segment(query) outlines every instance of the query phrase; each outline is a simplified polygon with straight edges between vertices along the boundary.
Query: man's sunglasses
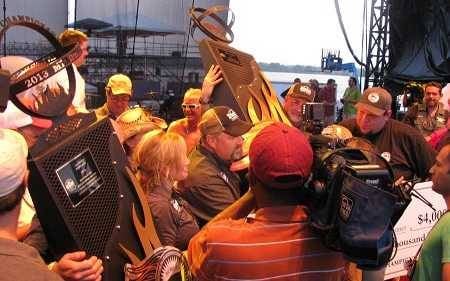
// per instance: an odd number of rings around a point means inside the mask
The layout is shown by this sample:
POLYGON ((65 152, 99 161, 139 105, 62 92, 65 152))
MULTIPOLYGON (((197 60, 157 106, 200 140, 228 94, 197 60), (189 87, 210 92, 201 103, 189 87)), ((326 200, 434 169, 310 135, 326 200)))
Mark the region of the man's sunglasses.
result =
POLYGON ((186 109, 194 110, 200 107, 200 104, 182 104, 182 108, 185 109, 186 109))

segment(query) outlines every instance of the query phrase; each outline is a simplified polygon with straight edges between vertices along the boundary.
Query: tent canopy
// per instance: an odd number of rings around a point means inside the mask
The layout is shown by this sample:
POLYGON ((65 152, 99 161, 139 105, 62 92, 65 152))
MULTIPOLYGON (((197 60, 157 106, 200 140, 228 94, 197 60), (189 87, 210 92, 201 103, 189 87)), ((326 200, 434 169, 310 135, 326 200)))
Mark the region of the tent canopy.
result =
MULTIPOLYGON (((116 14, 109 17, 105 18, 105 21, 113 23, 113 26, 108 27, 95 31, 95 34, 98 36, 110 37, 117 36, 118 33, 124 33, 128 36, 133 36, 135 28, 135 14, 129 13, 124 14, 116 14)), ((163 36, 171 34, 185 34, 185 31, 163 23, 140 14, 139 13, 138 20, 136 30, 136 35, 140 37, 155 36, 163 36)))
POLYGON ((83 18, 85 19, 78 20, 69 24, 65 25, 65 27, 82 29, 86 30, 90 30, 101 29, 111 27, 113 26, 113 24, 98 19, 92 18, 83 18))

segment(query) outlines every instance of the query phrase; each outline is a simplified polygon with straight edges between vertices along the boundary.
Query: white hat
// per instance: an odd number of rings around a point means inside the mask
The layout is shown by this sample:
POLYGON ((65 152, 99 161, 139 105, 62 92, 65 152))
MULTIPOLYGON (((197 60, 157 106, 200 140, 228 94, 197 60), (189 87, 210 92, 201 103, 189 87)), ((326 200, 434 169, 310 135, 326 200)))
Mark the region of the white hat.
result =
MULTIPOLYGON (((32 120, 30 116, 24 113, 19 109, 9 100, 6 109, 3 113, 0 113, 0 128, 6 128, 15 129, 23 127, 32 124, 32 120)), ((22 67, 32 62, 33 61, 25 57, 16 56, 0 57, 0 61, 2 68, 8 70, 12 73, 18 70, 22 67)))
POLYGON ((0 129, 0 197, 2 197, 9 194, 18 188, 23 181, 27 171, 27 158, 28 150, 27 143, 21 134, 9 129, 0 129))
POLYGON ((32 124, 32 117, 23 112, 18 108, 10 101, 8 101, 7 107, 5 111, 2 113, 0 113, 0 128, 16 129, 19 128, 32 124))
POLYGON ((22 111, 18 108, 9 100, 6 109, 3 113, 0 113, 0 128, 17 129, 31 124, 34 126, 41 128, 48 128, 52 126, 52 121, 47 119, 32 117, 22 111))
MULTIPOLYGON (((18 109, 12 102, 8 101, 7 107, 4 113, 0 113, 0 128, 6 128, 15 129, 23 127, 31 124, 38 127, 43 128, 48 128, 52 126, 52 121, 47 119, 32 117, 18 109)), ((1 57, 0 60, 1 68, 10 71, 11 74, 33 61, 25 57, 15 56, 7 56, 5 57, 1 57)), ((36 86, 20 93, 21 96, 33 96, 36 90, 36 86)), ((47 83, 47 80, 38 84, 47 83)))

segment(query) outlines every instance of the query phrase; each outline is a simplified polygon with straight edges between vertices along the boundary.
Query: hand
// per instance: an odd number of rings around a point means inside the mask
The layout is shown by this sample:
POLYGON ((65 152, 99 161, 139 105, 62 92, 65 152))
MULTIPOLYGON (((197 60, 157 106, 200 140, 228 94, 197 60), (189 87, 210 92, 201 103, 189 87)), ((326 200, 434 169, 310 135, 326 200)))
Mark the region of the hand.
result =
POLYGON ((404 181, 404 176, 401 176, 401 177, 396 180, 395 179, 394 186, 395 186, 397 187, 407 182, 406 181, 405 179, 404 181))
POLYGON ((53 267, 52 270, 59 275, 66 281, 100 281, 102 277, 101 274, 103 271, 102 261, 96 257, 92 256, 88 259, 86 259, 86 253, 83 251, 78 251, 65 254, 53 267))
POLYGON ((215 86, 223 80, 222 76, 221 78, 222 73, 219 65, 211 65, 211 66, 203 81, 202 88, 202 100, 206 103, 208 102, 213 92, 215 86))

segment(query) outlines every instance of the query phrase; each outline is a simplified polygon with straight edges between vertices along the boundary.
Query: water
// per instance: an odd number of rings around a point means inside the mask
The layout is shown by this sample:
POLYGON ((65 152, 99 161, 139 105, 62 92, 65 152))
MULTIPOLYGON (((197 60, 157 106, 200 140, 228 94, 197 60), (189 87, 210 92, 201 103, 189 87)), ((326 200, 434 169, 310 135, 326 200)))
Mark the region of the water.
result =
POLYGON ((300 78, 302 82, 307 82, 311 79, 317 79, 321 85, 326 84, 327 80, 331 78, 335 80, 337 85, 336 94, 337 107, 343 107, 339 100, 342 98, 346 88, 348 87, 348 78, 351 76, 347 74, 325 73, 297 73, 275 72, 263 72, 266 76, 272 83, 273 87, 276 91, 281 100, 280 94, 286 89, 291 86, 295 78, 300 78))

